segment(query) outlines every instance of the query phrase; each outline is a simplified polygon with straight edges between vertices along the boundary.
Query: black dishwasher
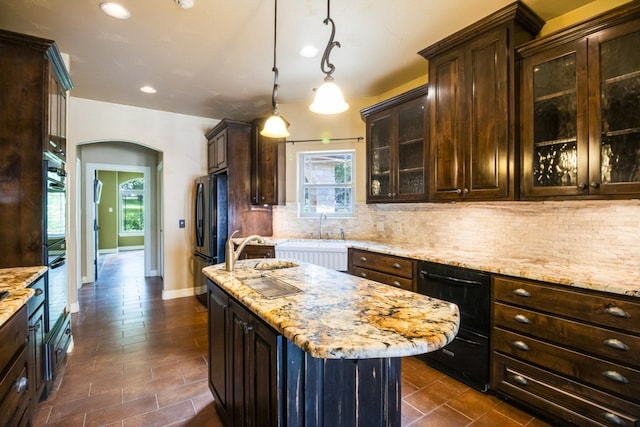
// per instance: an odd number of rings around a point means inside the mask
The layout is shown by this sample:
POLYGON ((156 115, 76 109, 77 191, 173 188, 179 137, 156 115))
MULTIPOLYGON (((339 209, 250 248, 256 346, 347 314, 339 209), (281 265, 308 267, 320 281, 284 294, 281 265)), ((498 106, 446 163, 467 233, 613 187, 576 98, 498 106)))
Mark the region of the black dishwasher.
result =
POLYGON ((488 389, 489 377, 489 343, 490 321, 490 275, 484 272, 453 266, 421 261, 419 265, 420 274, 418 284, 418 293, 458 304, 460 314, 460 324, 459 331, 454 341, 439 350, 419 356, 424 362, 477 389, 484 392, 488 389))

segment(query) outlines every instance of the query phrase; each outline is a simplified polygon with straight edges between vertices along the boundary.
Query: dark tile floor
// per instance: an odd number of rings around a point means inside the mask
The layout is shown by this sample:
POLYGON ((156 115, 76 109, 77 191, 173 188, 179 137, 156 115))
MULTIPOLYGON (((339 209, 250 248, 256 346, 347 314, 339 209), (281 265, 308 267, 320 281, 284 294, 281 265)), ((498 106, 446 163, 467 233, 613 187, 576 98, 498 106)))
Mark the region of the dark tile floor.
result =
MULTIPOLYGON (((73 317, 74 350, 68 356, 66 366, 48 399, 39 404, 34 419, 34 426, 190 426, 221 426, 207 383, 207 350, 206 309, 193 297, 162 301, 162 278, 143 278, 143 251, 108 254, 101 258, 99 279, 94 283, 83 286, 79 291, 80 312, 73 317)), ((410 357, 403 359, 402 426, 546 426, 540 420, 491 396, 479 393, 410 357)))

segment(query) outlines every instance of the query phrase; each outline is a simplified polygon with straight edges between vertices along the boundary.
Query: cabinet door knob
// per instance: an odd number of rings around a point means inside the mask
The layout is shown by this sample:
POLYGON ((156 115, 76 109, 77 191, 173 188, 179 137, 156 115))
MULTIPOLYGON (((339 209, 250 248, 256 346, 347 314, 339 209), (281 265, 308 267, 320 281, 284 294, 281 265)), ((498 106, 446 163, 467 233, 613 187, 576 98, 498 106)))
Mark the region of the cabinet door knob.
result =
POLYGON ((599 187, 601 185, 595 181, 593 181, 590 183, 590 187, 595 189, 599 187))
POLYGON ((393 265, 392 263, 392 267, 396 269, 400 269, 400 265, 398 263, 394 263, 393 265))
POLYGON ((512 342, 513 346, 520 350, 527 351, 529 350, 529 346, 525 343, 522 341, 518 341, 520 340, 512 342))
POLYGON ((612 348, 617 350, 628 351, 630 350, 630 347, 623 342, 617 339, 606 339, 605 341, 604 339, 604 344, 612 348))
POLYGON ((360 256, 360 261, 365 262, 367 261, 367 258, 363 256, 361 258, 360 256))
POLYGON ((393 281, 392 284, 393 286, 397 287, 401 287, 401 284, 397 281, 393 281))
POLYGON ((519 288, 514 290, 513 289, 512 293, 517 296, 526 297, 530 297, 531 295, 528 291, 522 288, 519 288))
POLYGON ((628 379, 621 374, 616 371, 610 370, 602 372, 602 375, 611 380, 619 383, 626 384, 629 382, 628 379))
POLYGON ((44 291, 40 288, 37 288, 35 291, 35 295, 37 296, 42 295, 44 291))
POLYGON ((364 272, 361 272, 360 275, 361 277, 366 278, 367 276, 368 275, 364 272))
POLYGON ((254 328, 254 326, 248 323, 244 323, 243 326, 243 330, 245 334, 251 332, 254 328))
POLYGON ((469 189, 468 188, 465 188, 464 187, 463 192, 465 195, 469 193, 469 189))
POLYGON ((618 307, 614 306, 613 307, 609 307, 605 308, 605 312, 612 315, 616 317, 625 318, 630 318, 631 316, 629 313, 618 307))
POLYGON ((577 187, 580 190, 585 190, 587 189, 587 185, 583 182, 582 182, 578 184, 577 187))
POLYGON ((457 189, 455 190, 456 194, 460 195, 461 193, 462 195, 462 191, 461 189, 457 189))
POLYGON ((17 379, 14 385, 15 390, 17 393, 21 393, 25 391, 27 389, 28 385, 28 379, 25 377, 19 377, 21 378, 17 379))
POLYGON ((519 314, 515 316, 514 317, 514 318, 517 322, 525 324, 529 324, 530 322, 530 321, 525 315, 519 314))

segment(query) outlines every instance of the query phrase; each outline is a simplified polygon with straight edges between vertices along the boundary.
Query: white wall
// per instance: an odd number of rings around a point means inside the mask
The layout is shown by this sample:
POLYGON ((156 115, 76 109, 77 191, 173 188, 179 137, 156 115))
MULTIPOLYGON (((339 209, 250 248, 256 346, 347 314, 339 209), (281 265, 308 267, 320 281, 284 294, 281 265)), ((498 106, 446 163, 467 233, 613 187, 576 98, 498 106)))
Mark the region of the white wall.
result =
MULTIPOLYGON (((164 231, 164 288, 163 297, 169 298, 192 294, 193 274, 190 270, 192 225, 191 196, 194 179, 207 171, 206 141, 205 132, 217 124, 218 120, 184 115, 103 102, 71 97, 69 106, 68 159, 77 159, 76 149, 78 144, 102 141, 125 141, 140 144, 162 153, 163 169, 164 201, 163 206, 164 222, 161 226, 164 231), (181 230, 177 224, 180 219, 186 219, 187 227, 181 230)), ((76 231, 80 218, 77 212, 70 212, 69 242, 77 241, 76 231)), ((74 195, 79 184, 76 171, 69 168, 69 193, 74 195)), ((70 244, 69 256, 79 261, 79 248, 70 244)), ((69 301, 72 305, 78 301, 75 289, 70 289, 69 301)), ((70 277, 71 283, 80 284, 80 277, 70 277)), ((71 200, 70 206, 75 206, 75 200, 71 200)))

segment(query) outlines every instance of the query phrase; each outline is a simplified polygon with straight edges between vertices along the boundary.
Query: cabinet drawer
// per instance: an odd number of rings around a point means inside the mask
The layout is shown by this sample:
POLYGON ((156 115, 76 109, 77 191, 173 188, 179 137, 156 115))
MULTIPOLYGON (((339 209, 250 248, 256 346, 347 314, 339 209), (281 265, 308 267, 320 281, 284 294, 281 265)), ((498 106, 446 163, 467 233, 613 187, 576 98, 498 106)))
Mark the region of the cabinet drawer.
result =
POLYGON ((410 259, 388 255, 374 253, 366 251, 356 250, 352 250, 352 261, 354 266, 386 273, 411 279, 415 276, 416 262, 410 259))
POLYGON ((606 295, 578 291, 552 286, 546 284, 542 285, 530 281, 501 277, 494 277, 493 288, 494 300, 539 310, 584 321, 635 333, 640 333, 640 302, 631 301, 606 295))
POLYGON ((492 346, 494 350, 515 356, 526 361, 546 368, 561 374, 568 375, 576 379, 603 389, 635 402, 640 402, 640 371, 571 350, 566 349, 525 336, 504 330, 497 327, 493 329, 492 346))
POLYGON ((584 426, 640 426, 640 405, 619 398, 530 365, 500 354, 494 354, 493 361, 493 385, 496 389, 554 416, 562 423, 584 426))
POLYGON ((27 301, 28 313, 29 317, 36 311, 38 307, 44 303, 45 299, 45 281, 44 276, 38 280, 29 287, 35 290, 35 294, 27 301))
POLYGON ((619 332, 566 319, 531 311, 523 308, 506 305, 499 303, 494 303, 494 317, 496 325, 550 341, 566 347, 570 347, 579 351, 599 356, 627 365, 640 366, 640 337, 619 332))
POLYGON ((47 370, 47 380, 51 380, 57 376, 57 372, 66 355, 66 352, 71 342, 71 318, 70 314, 66 314, 66 316, 62 322, 58 323, 59 326, 52 332, 49 340, 46 344, 47 370))
POLYGON ((376 271, 358 267, 354 267, 352 273, 354 275, 379 282, 411 291, 415 291, 413 288, 413 280, 388 274, 376 271))
POLYGON ((22 346, 26 344, 28 336, 28 329, 27 310, 26 306, 23 306, 0 328, 0 373, 2 372, 2 368, 8 365, 9 362, 22 346))
POLYGON ((29 385, 27 371, 27 355, 26 350, 24 347, 11 362, 5 376, 0 379, 0 411, 1 417, 0 422, 0 426, 16 426, 23 417, 25 411, 30 405, 30 400, 29 385))

